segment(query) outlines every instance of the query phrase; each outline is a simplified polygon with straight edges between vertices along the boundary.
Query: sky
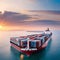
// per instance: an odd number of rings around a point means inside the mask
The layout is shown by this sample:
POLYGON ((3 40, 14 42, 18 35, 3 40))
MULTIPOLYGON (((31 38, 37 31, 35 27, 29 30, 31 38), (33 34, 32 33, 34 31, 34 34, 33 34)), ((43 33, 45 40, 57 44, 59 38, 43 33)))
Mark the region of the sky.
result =
POLYGON ((44 29, 48 27, 51 29, 56 30, 54 29, 59 29, 60 30, 59 26, 60 28, 60 0, 0 0, 0 30, 37 30, 44 29))
POLYGON ((20 12, 20 10, 60 10, 60 0, 0 0, 0 7, 1 11, 7 10, 11 11, 15 11, 20 12))

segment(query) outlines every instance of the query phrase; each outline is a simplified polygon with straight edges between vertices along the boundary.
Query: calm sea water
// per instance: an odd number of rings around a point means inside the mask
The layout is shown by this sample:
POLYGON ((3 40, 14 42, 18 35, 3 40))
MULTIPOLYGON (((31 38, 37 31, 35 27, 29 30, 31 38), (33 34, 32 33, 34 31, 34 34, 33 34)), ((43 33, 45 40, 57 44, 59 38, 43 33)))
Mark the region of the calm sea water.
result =
MULTIPOLYGON (((33 33, 28 33, 24 31, 0 31, 0 60, 21 60, 20 56, 21 56, 22 53, 20 53, 14 49, 15 48, 10 47, 10 43, 9 40, 10 42, 10 37, 11 37, 15 36, 13 37, 24 35, 32 34, 33 33)), ((25 55, 24 56, 23 60, 54 60, 52 59, 56 60, 60 60, 60 31, 56 30, 58 31, 51 31, 53 32, 52 39, 52 41, 51 39, 47 47, 45 47, 47 48, 43 50, 39 52, 38 52, 35 54, 33 54, 30 56, 29 57, 25 55)), ((38 31, 37 33, 39 33, 38 31)))

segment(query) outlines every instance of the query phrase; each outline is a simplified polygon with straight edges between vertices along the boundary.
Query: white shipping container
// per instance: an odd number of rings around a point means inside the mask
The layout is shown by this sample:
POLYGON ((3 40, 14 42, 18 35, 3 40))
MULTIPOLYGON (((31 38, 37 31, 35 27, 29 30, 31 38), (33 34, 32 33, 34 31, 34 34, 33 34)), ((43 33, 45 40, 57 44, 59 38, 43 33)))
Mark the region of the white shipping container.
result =
POLYGON ((18 45, 19 46, 20 45, 20 41, 19 40, 21 39, 14 37, 10 39, 10 41, 18 45))

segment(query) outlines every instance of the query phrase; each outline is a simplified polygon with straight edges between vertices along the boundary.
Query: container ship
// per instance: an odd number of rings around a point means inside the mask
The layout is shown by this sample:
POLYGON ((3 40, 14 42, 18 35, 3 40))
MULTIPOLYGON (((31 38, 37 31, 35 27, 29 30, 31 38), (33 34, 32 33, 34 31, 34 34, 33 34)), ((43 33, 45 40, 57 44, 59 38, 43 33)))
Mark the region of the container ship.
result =
POLYGON ((10 40, 11 46, 20 52, 21 52, 29 56, 34 53, 41 50, 42 49, 44 49, 48 44, 49 40, 51 40, 52 33, 48 28, 48 30, 41 32, 43 33, 29 35, 25 36, 15 37, 11 37, 10 40))

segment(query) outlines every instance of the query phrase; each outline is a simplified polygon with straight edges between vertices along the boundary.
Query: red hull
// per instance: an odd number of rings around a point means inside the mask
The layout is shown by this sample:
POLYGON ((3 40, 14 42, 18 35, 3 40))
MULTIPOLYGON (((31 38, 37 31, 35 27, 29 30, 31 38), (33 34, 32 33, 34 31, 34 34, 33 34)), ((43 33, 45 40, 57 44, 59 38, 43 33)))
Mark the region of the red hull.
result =
POLYGON ((41 47, 36 50, 29 50, 31 51, 27 50, 27 51, 25 50, 21 50, 21 48, 12 43, 11 42, 11 46, 20 52, 24 53, 29 56, 33 53, 37 52, 37 51, 41 50, 47 46, 50 39, 50 37, 41 47))

